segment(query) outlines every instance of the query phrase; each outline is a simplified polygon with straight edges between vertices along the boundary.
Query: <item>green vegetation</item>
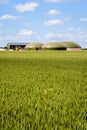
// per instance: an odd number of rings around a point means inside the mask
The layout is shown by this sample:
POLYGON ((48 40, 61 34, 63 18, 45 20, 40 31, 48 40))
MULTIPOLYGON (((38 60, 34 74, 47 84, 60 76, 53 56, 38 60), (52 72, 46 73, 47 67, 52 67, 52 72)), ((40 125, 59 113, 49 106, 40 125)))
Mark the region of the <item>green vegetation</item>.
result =
POLYGON ((0 52, 0 130, 87 130, 87 51, 70 52, 64 51, 24 51, 18 52, 14 51, 12 52, 6 51, 8 52, 0 52))

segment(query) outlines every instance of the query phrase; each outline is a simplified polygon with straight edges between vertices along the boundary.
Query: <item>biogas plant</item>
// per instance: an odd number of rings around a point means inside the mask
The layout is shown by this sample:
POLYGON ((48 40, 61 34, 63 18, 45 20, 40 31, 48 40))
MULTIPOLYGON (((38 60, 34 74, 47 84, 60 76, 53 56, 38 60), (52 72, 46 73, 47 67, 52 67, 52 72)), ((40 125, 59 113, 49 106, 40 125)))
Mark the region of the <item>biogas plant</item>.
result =
POLYGON ((81 46, 78 44, 74 42, 68 41, 64 41, 62 42, 51 42, 45 43, 37 42, 23 43, 8 43, 7 45, 7 49, 12 50, 65 50, 69 51, 72 50, 70 51, 74 50, 72 51, 77 50, 75 51, 80 50, 81 50, 81 46))
POLYGON ((26 50, 42 50, 40 49, 45 50, 81 50, 81 46, 74 42, 65 41, 63 42, 49 42, 45 44, 37 42, 27 44, 25 47, 26 50))

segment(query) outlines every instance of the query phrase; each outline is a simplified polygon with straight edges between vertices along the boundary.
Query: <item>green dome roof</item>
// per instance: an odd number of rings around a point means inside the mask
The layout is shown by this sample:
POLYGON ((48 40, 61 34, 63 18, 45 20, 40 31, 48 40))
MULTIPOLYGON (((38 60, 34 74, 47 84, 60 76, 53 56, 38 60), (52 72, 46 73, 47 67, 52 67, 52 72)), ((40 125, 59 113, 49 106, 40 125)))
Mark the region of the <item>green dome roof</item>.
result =
POLYGON ((65 41, 60 43, 65 46, 67 48, 81 48, 79 44, 78 46, 78 44, 74 42, 65 41))
POLYGON ((62 44, 60 43, 62 42, 50 42, 48 43, 43 45, 42 48, 50 48, 48 49, 53 48, 67 48, 62 44))
POLYGON ((25 49, 32 48, 30 49, 37 48, 41 48, 43 44, 38 42, 32 42, 34 43, 30 43, 26 45, 25 49))

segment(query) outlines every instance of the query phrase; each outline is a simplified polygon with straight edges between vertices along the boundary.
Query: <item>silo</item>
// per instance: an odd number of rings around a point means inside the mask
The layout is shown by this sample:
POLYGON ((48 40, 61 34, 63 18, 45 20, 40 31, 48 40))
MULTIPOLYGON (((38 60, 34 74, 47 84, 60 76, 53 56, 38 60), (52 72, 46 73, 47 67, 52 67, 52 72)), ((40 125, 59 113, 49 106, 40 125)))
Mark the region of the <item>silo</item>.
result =
POLYGON ((60 43, 62 42, 50 42, 48 43, 43 45, 42 48, 44 50, 66 50, 66 47, 62 44, 60 43))
POLYGON ((27 44, 25 48, 27 50, 40 50, 43 44, 44 43, 37 42, 34 42, 27 44))
POLYGON ((62 43, 62 45, 64 45, 67 49, 68 50, 81 50, 81 46, 78 44, 74 42, 68 41, 64 41, 60 43, 62 43))

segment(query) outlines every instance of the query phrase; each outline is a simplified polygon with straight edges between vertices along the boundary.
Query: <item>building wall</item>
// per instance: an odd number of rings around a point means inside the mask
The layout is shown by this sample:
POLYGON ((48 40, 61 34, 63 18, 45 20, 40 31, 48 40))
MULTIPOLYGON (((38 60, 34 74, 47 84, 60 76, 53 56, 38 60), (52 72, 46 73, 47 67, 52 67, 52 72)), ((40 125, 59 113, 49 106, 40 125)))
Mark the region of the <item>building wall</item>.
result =
POLYGON ((9 43, 6 45, 7 49, 10 49, 10 44, 9 43))
POLYGON ((81 50, 81 48, 67 48, 67 51, 77 51, 81 50))

